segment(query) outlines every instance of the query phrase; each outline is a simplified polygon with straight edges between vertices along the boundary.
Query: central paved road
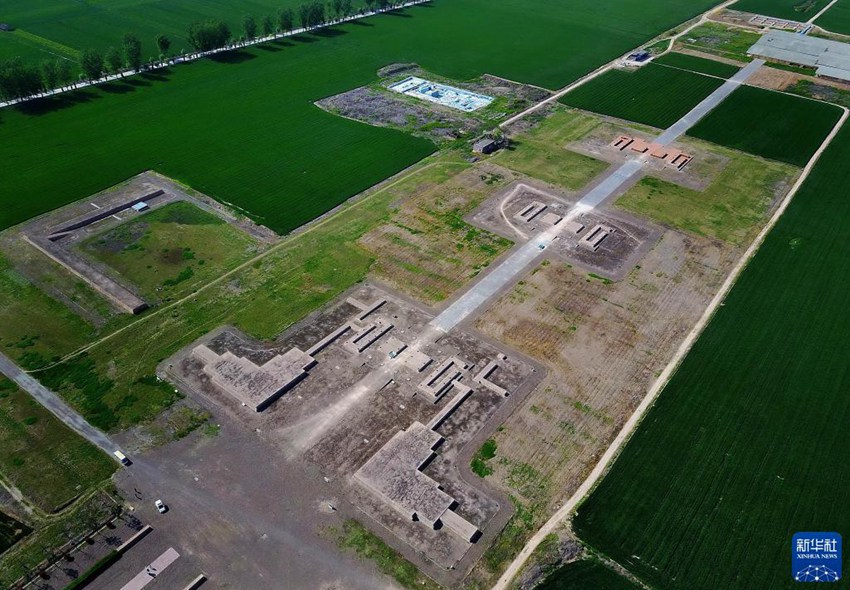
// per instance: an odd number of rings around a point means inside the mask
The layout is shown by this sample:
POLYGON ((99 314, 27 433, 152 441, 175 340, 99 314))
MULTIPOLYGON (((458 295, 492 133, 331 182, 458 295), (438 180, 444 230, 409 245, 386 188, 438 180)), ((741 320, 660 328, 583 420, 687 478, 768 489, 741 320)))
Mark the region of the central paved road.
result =
MULTIPOLYGON (((430 324, 446 333, 472 314, 484 303, 513 282, 524 269, 537 259, 559 234, 565 223, 561 223, 535 236, 528 242, 518 248, 507 258, 434 319, 430 324)), ((717 106, 764 64, 763 60, 754 60, 712 93, 656 139, 655 143, 666 145, 674 141, 685 133, 711 110, 717 106)), ((626 161, 580 199, 566 215, 565 221, 596 208, 613 195, 641 172, 646 156, 626 161)))
MULTIPOLYGON (((553 533, 572 512, 602 475, 607 460, 610 461, 619 446, 623 444, 628 434, 636 426, 640 413, 636 412, 619 432, 614 442, 607 450, 601 461, 572 497, 544 524, 526 544, 495 585, 492 590, 506 590, 534 551, 548 534, 553 533)), ((712 109, 718 105, 765 63, 761 60, 755 60, 741 70, 695 107, 681 119, 659 136, 654 142, 667 145, 685 133, 712 109)), ((700 330, 699 323, 680 348, 677 354, 683 356, 689 347, 688 340, 697 338, 700 330)), ((739 264, 737 270, 733 270, 723 287, 727 290, 749 256, 745 256, 739 264)), ((640 405, 646 410, 651 404, 653 397, 649 394, 640 405)), ((705 324, 711 316, 711 305, 699 322, 705 324)), ((763 237, 778 217, 777 215, 761 232, 763 237)), ((750 256, 758 245, 758 240, 750 246, 750 256)), ((722 299, 723 290, 714 297, 717 303, 722 299)), ((674 361, 666 370, 671 371, 678 362, 674 361)), ((823 150, 832 137, 829 137, 819 150, 823 150)), ((843 121, 833 131, 834 135, 843 121)), ((615 174, 623 169, 628 163, 622 166, 615 174)), ((603 196, 598 202, 605 201, 603 196)))
POLYGON ((8 357, 0 352, 0 372, 16 383, 21 389, 27 392, 38 402, 73 430, 100 448, 114 459, 113 451, 119 448, 101 431, 93 426, 68 405, 55 393, 49 390, 19 367, 8 357))

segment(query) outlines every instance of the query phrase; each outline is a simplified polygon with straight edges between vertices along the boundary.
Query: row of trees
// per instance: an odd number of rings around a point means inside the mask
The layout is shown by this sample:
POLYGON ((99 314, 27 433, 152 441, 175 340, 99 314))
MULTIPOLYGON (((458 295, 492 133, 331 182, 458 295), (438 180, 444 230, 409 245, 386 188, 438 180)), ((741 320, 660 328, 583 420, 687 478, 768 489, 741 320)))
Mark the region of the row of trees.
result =
MULTIPOLYGON (((44 61, 39 65, 25 63, 19 56, 0 63, 0 100, 11 100, 34 96, 53 89, 63 89, 76 83, 73 62, 65 58, 44 61)), ((319 0, 312 0, 299 6, 297 11, 290 8, 281 9, 275 17, 265 15, 259 23, 252 15, 246 16, 243 21, 244 39, 251 41, 257 38, 260 33, 265 36, 290 32, 295 29, 297 16, 299 26, 306 28, 316 27, 355 14, 351 0, 332 0, 326 4, 319 0)), ((119 48, 112 47, 103 52, 93 49, 84 50, 80 57, 80 80, 91 81, 99 79, 105 74, 118 74, 129 70, 134 73, 143 69, 142 43, 134 33, 126 33, 119 48)), ((228 25, 219 19, 193 23, 189 29, 187 39, 191 47, 198 52, 204 52, 225 47, 232 41, 232 34, 228 25)), ((164 35, 158 35, 155 41, 161 60, 170 56, 171 40, 164 35)), ((390 8, 399 4, 398 0, 365 0, 367 10, 390 8)))
MULTIPOLYGON (((46 60, 37 65, 24 62, 19 56, 0 63, 0 100, 12 100, 37 95, 48 90, 65 88, 81 80, 97 80, 106 73, 118 73, 128 70, 136 72, 143 68, 142 43, 134 33, 128 33, 123 36, 120 48, 111 47, 105 52, 89 49, 83 51, 80 56, 79 67, 81 71, 79 79, 75 78, 74 62, 67 58, 61 58, 46 60)), ((158 35, 155 41, 161 55, 167 55, 171 45, 170 39, 163 35, 158 35)))

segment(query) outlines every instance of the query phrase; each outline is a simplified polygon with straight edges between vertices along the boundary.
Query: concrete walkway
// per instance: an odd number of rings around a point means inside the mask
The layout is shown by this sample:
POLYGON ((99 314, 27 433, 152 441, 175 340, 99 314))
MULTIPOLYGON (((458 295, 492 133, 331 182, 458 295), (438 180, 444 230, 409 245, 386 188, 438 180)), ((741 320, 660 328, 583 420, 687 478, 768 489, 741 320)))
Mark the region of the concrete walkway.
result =
MULTIPOLYGON (((561 223, 539 234, 521 246, 433 320, 430 324, 446 333, 472 314, 482 305, 510 284, 558 238, 566 223, 561 223)), ((654 142, 664 145, 671 143, 684 134, 709 112, 724 100, 765 63, 761 60, 755 60, 738 72, 658 137, 654 142)), ((641 156, 624 163, 613 171, 601 182, 584 195, 566 214, 565 222, 596 208, 615 195, 641 172, 647 156, 641 156)))
POLYGON ((740 70, 710 95, 701 102, 688 113, 658 137, 654 142, 664 145, 668 145, 684 134, 709 112, 717 106, 759 69, 765 64, 764 60, 755 59, 740 70))
POLYGON ((69 406, 55 393, 46 388, 34 378, 25 372, 8 357, 0 352, 0 372, 14 382, 23 390, 27 392, 39 403, 69 427, 105 452, 112 458, 117 461, 112 452, 120 448, 114 443, 101 431, 90 424, 78 413, 69 406))
POLYGON ((546 537, 555 532, 571 516, 578 506, 605 474, 607 470, 636 429, 645 415, 710 321, 716 311, 723 302, 749 261, 756 253, 811 172, 822 154, 848 119, 850 112, 844 107, 844 113, 807 164, 802 173, 768 222, 729 274, 697 323, 682 343, 669 363, 612 442, 589 475, 575 492, 529 540, 491 590, 506 590, 515 576, 519 574, 528 559, 546 537))
POLYGON ((825 7, 807 21, 806 20, 806 24, 812 24, 838 2, 838 0, 833 0, 828 3, 825 7))

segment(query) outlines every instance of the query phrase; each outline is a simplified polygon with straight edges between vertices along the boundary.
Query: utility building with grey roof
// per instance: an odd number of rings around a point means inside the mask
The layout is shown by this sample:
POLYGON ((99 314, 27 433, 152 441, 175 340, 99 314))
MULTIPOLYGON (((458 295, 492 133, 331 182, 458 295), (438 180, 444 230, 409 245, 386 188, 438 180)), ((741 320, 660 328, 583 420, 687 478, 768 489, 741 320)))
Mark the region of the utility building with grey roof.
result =
POLYGON ((783 31, 770 31, 764 35, 747 51, 751 55, 760 57, 773 61, 816 68, 816 75, 850 83, 850 44, 783 31))

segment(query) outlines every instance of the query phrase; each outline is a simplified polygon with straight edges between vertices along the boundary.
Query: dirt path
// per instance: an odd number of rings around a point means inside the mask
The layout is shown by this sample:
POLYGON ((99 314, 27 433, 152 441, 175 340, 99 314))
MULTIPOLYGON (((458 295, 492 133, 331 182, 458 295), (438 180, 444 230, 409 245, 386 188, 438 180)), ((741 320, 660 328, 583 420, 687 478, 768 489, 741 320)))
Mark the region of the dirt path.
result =
POLYGON ((600 459, 589 476, 569 499, 541 528, 526 544, 495 585, 492 590, 507 590, 511 581, 520 571, 533 552, 548 535, 556 531, 589 493, 604 474, 638 426, 647 411, 652 405, 679 365, 703 331, 743 271, 749 261, 755 254, 790 203, 793 197, 802 185, 827 147, 832 141, 847 119, 850 111, 842 107, 844 112, 841 118, 807 164, 802 173, 767 224, 739 260, 697 323, 677 351, 675 355, 600 459))

